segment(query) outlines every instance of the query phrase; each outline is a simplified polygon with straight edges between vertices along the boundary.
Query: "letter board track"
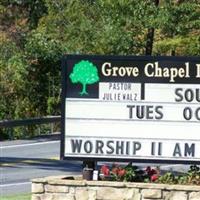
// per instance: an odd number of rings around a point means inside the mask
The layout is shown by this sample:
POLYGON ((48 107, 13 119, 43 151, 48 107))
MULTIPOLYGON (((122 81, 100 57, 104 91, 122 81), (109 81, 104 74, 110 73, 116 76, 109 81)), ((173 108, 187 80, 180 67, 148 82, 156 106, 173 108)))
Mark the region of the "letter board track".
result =
POLYGON ((61 152, 61 158, 68 159, 87 160, 103 160, 134 161, 145 162, 149 161, 164 162, 174 162, 178 163, 189 162, 200 162, 200 57, 161 57, 139 56, 104 56, 82 55, 65 55, 62 61, 62 129, 61 152))

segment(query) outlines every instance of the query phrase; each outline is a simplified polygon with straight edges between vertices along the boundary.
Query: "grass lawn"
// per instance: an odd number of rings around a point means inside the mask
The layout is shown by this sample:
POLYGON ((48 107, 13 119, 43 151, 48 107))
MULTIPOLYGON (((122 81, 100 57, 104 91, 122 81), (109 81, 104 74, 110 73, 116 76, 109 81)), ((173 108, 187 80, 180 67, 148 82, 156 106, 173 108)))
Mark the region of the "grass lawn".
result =
POLYGON ((1 200, 31 200, 31 194, 22 194, 18 195, 9 195, 0 197, 1 200))

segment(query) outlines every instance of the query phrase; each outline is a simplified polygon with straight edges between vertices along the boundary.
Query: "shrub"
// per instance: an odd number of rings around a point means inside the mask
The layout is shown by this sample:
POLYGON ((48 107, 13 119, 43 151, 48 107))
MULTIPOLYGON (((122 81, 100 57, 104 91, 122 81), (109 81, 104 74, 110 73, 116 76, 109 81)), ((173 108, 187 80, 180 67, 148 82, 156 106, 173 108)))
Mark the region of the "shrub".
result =
POLYGON ((110 167, 106 165, 103 165, 100 170, 100 176, 102 180, 120 181, 131 182, 147 182, 152 183, 173 184, 185 184, 196 185, 200 185, 200 169, 198 166, 194 165, 190 166, 190 168, 187 173, 176 175, 174 173, 170 172, 166 172, 162 174, 161 175, 161 171, 157 168, 152 168, 149 166, 145 169, 140 169, 136 166, 132 166, 131 162, 126 166, 120 166, 116 164, 114 164, 110 167))

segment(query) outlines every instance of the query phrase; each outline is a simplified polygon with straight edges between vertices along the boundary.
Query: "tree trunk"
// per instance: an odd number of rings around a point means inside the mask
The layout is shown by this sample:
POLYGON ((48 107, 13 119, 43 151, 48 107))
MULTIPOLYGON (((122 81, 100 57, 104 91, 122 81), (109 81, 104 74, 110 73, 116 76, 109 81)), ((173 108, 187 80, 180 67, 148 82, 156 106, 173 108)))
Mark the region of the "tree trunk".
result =
POLYGON ((175 56, 176 53, 175 50, 172 50, 171 52, 171 56, 175 56))
POLYGON ((154 32, 154 28, 149 28, 148 31, 147 36, 146 49, 146 53, 144 54, 148 55, 151 55, 152 53, 153 46, 154 32))
MULTIPOLYGON (((149 28, 147 34, 146 50, 145 54, 147 55, 151 55, 152 53, 153 48, 154 34, 155 29, 153 28, 149 28)), ((157 8, 159 4, 159 0, 154 0, 154 3, 157 8)))

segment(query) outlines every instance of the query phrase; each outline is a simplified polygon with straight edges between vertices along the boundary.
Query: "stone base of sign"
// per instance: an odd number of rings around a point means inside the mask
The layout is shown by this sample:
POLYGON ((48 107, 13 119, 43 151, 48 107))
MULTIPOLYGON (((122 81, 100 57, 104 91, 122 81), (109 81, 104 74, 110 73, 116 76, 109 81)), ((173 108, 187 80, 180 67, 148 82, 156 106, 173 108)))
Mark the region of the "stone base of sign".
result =
POLYGON ((200 186, 173 185, 158 184, 140 183, 117 182, 105 181, 90 181, 82 180, 80 176, 75 176, 74 179, 76 179, 71 181, 72 177, 60 176, 56 176, 52 177, 42 178, 32 180, 32 200, 200 200, 200 186))

